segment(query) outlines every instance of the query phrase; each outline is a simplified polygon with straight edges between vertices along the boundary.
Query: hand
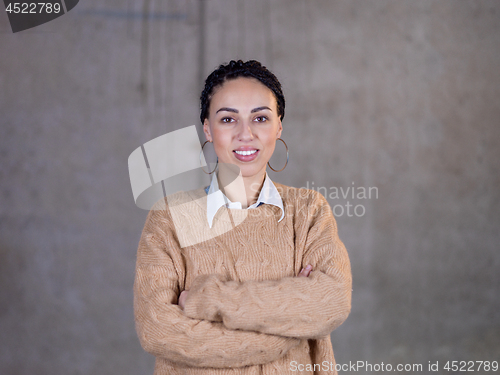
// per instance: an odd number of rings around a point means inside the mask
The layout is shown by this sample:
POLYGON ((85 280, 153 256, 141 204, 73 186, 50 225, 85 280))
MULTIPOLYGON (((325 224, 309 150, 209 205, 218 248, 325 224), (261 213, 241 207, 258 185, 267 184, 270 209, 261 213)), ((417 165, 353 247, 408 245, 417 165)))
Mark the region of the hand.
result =
POLYGON ((188 294, 188 290, 184 290, 184 292, 183 290, 179 296, 178 301, 178 303, 179 307, 183 310, 184 310, 185 304, 185 302, 187 298, 188 294))
POLYGON ((303 268, 297 276, 298 277, 308 277, 312 271, 312 265, 308 265, 304 268, 303 268))

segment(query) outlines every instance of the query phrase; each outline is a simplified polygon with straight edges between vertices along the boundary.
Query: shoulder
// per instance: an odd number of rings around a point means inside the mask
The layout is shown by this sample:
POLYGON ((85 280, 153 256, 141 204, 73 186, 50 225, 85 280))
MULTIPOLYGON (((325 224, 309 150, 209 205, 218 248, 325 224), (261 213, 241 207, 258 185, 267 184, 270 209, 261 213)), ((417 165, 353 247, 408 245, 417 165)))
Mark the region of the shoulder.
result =
POLYGON ((320 206, 329 205, 325 197, 319 192, 314 190, 303 188, 298 188, 284 185, 279 183, 273 182, 275 185, 284 202, 285 203, 297 205, 316 206, 320 206))
POLYGON ((315 221, 320 219, 331 220, 333 219, 333 215, 331 207, 325 197, 319 192, 314 190, 303 188, 297 188, 275 183, 276 187, 282 198, 285 211, 285 216, 295 218, 294 220, 305 222, 315 221))
POLYGON ((171 212, 172 208, 177 207, 184 206, 187 204, 199 203, 195 206, 202 206, 201 199, 206 198, 206 194, 204 188, 200 188, 188 191, 179 191, 162 198, 155 203, 151 208, 148 215, 148 221, 167 221, 171 220, 171 212))
POLYGON ((276 184, 276 187, 282 196, 286 217, 294 222, 297 230, 305 229, 307 231, 313 227, 320 228, 326 226, 336 228, 336 222, 330 205, 324 196, 319 192, 311 189, 290 187, 282 184, 276 184))
POLYGON ((175 193, 169 195, 165 198, 169 206, 174 206, 191 202, 206 198, 207 195, 204 186, 200 188, 188 191, 179 191, 175 193))

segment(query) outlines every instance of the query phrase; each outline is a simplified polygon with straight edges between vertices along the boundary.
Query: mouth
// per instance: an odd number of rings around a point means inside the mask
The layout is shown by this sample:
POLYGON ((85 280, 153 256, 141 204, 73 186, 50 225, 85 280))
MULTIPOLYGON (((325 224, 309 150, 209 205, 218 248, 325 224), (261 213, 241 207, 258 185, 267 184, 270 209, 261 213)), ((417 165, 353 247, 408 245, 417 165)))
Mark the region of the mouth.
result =
POLYGON ((246 149, 240 148, 242 149, 233 150, 233 152, 237 160, 244 162, 248 162, 251 161, 255 159, 259 153, 260 150, 253 148, 246 149))

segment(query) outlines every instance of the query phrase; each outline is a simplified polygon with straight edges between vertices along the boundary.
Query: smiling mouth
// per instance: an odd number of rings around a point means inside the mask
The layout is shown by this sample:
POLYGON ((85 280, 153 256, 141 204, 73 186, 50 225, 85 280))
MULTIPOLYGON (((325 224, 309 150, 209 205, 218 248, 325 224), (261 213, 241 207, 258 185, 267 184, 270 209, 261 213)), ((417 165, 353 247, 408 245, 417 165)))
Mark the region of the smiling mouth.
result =
POLYGON ((258 150, 243 151, 239 151, 235 150, 234 152, 239 155, 241 155, 246 156, 255 154, 257 151, 258 150))

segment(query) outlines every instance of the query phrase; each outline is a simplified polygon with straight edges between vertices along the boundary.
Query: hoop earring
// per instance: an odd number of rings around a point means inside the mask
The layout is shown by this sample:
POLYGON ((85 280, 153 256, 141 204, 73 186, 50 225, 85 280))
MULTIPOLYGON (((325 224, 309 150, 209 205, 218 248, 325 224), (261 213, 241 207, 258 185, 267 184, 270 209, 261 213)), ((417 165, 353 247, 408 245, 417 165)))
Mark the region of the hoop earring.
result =
POLYGON ((289 158, 289 154, 287 145, 283 139, 280 138, 276 139, 282 141, 285 146, 287 154, 287 158, 284 167, 279 170, 274 170, 276 169, 272 168, 269 162, 268 160, 267 166, 268 164, 269 168, 275 172, 279 172, 285 169, 288 163, 289 158))
POLYGON ((205 141, 201 148, 199 157, 201 168, 205 174, 211 174, 217 169, 218 163, 218 158, 217 156, 217 160, 215 168, 210 172, 206 172, 203 167, 202 163, 201 156, 202 155, 204 146, 208 143, 212 143, 208 141, 205 141))

